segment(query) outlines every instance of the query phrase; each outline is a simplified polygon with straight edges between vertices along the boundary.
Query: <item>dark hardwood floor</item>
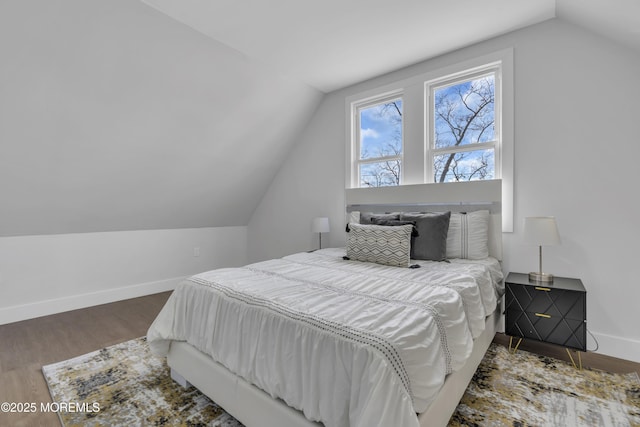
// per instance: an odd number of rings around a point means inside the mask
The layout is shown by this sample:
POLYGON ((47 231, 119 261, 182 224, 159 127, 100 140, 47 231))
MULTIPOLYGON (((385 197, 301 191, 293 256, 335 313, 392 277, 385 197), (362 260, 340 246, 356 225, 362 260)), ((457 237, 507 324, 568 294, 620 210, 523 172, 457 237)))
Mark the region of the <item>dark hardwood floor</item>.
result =
MULTIPOLYGON (((0 403, 5 402, 40 403, 52 402, 41 370, 43 365, 61 361, 105 347, 145 335, 149 327, 169 296, 170 292, 157 294, 58 314, 0 326, 0 403)), ((619 373, 640 372, 640 364, 594 353, 582 353, 583 366, 619 373)), ((56 413, 0 413, 0 426, 60 426, 56 413)), ((519 349, 546 355, 564 360, 569 360, 565 348, 524 340, 519 349)), ((498 333, 493 341, 499 344, 509 346, 509 337, 498 333)))
MULTIPOLYGON (((0 402, 35 403, 39 407, 41 402, 52 402, 41 370, 42 366, 74 357, 108 346, 146 335, 148 328, 169 297, 170 291, 157 294, 28 320, 0 326, 0 402)), ((60 426, 57 413, 4 413, 0 411, 0 426, 60 426)))
MULTIPOLYGON (((614 373, 625 373, 636 372, 640 375, 640 363, 625 360, 593 352, 582 352, 581 356, 583 368, 592 368, 614 373)), ((565 348, 560 346, 528 340, 523 340, 518 349, 518 351, 522 350, 551 357, 571 363, 570 359, 565 348)), ((493 340, 494 342, 509 347, 509 336, 498 332, 493 340)), ((571 350, 572 356, 577 364, 578 362, 576 352, 571 350)), ((514 338, 513 342, 514 347, 518 340, 514 338)))

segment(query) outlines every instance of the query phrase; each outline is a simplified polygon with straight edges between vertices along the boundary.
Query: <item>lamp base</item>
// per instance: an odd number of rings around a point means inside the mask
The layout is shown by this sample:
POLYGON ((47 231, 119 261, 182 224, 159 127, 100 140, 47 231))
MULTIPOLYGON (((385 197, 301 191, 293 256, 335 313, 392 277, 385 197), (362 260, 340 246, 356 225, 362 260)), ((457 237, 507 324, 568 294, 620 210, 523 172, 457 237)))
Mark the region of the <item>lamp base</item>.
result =
POLYGON ((535 272, 530 272, 529 275, 529 279, 530 281, 541 282, 553 282, 554 277, 552 274, 535 272))

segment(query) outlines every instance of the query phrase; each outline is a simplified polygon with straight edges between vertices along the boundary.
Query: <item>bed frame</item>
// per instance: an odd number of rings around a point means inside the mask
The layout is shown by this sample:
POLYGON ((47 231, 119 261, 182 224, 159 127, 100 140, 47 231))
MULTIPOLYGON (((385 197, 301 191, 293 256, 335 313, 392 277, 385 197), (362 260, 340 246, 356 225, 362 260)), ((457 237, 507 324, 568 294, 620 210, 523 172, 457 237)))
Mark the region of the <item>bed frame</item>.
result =
MULTIPOLYGON (((167 358, 171 371, 171 377, 183 387, 195 386, 247 427, 317 427, 321 424, 310 421, 301 412, 286 405, 282 400, 273 398, 267 393, 237 376, 205 354, 184 342, 172 341, 167 358)), ((445 192, 442 186, 430 184, 377 189, 346 189, 346 211, 388 212, 393 211, 447 211, 465 212, 482 209, 490 209, 489 250, 492 257, 502 260, 501 221, 501 184, 499 180, 474 183, 444 183, 445 192)), ((497 309, 487 318, 484 332, 475 339, 471 356, 460 370, 448 375, 438 395, 426 411, 417 416, 421 427, 446 427, 501 323, 501 305, 499 300, 497 309)))
MULTIPOLYGON (((319 427, 321 424, 310 421, 299 411, 288 406, 281 400, 273 398, 265 392, 237 376, 205 354, 185 342, 173 341, 166 360, 171 368, 171 377, 178 383, 186 388, 192 385, 208 396, 227 412, 248 427, 319 427)), ((500 307, 486 319, 486 329, 474 342, 472 354, 463 368, 449 375, 435 400, 426 411, 418 415, 420 427, 446 427, 451 417, 495 335, 500 317, 500 307)))

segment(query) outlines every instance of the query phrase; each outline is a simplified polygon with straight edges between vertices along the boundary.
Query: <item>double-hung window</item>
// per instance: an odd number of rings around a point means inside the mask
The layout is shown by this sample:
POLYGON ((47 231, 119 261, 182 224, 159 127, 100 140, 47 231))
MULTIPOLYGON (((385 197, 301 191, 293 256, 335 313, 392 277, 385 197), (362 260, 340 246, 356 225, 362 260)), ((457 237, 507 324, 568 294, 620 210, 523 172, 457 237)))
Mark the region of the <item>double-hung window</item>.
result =
POLYGON ((514 136, 513 57, 512 49, 505 49, 400 80, 346 97, 347 129, 346 189, 423 184, 446 185, 451 182, 501 179, 502 192, 503 231, 513 231, 513 150, 514 136))
POLYGON ((361 102, 353 105, 355 150, 357 157, 353 165, 355 170, 353 172, 357 177, 358 187, 373 187, 396 186, 401 184, 403 172, 403 103, 402 94, 395 93, 387 96, 361 102))
POLYGON ((500 69, 496 66, 489 66, 462 74, 425 83, 427 136, 426 170, 427 182, 448 182, 482 180, 500 178, 500 111, 499 74, 500 69))

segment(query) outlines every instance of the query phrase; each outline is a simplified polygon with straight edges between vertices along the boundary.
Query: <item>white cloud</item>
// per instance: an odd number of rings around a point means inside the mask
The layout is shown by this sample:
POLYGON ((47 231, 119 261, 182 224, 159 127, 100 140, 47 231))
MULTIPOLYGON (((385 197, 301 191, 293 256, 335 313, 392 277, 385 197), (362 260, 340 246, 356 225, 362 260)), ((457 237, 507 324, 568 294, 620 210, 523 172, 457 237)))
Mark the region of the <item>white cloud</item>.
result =
POLYGON ((360 133, 361 139, 362 140, 365 138, 377 138, 381 135, 374 129, 368 128, 366 129, 361 129, 360 133))

